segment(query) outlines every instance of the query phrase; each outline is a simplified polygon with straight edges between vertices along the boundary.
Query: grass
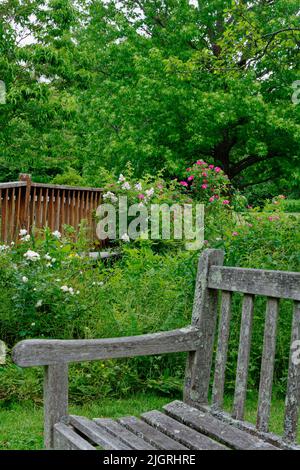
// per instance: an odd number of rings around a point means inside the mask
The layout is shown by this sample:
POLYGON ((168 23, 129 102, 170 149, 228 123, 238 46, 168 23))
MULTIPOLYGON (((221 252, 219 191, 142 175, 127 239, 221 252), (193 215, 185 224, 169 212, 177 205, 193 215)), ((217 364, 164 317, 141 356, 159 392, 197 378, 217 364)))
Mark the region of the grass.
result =
MULTIPOLYGON (((39 450, 43 448, 43 411, 41 407, 29 402, 24 402, 23 404, 15 403, 5 407, 0 408, 0 450, 39 450)), ((71 406, 69 411, 73 414, 83 415, 89 417, 108 417, 117 418, 126 415, 133 415, 137 416, 143 412, 153 409, 159 409, 165 404, 173 400, 169 397, 163 397, 156 395, 146 394, 132 396, 125 399, 104 399, 99 402, 89 403, 83 406, 71 406)), ((283 429, 284 401, 279 399, 273 399, 270 424, 270 430, 280 435, 283 429)), ((257 402, 255 396, 248 398, 246 410, 246 420, 255 423, 256 417, 256 410, 257 402)), ((226 396, 225 403, 225 409, 229 411, 232 403, 232 399, 226 396)), ((300 444, 300 431, 298 434, 298 441, 300 444)))

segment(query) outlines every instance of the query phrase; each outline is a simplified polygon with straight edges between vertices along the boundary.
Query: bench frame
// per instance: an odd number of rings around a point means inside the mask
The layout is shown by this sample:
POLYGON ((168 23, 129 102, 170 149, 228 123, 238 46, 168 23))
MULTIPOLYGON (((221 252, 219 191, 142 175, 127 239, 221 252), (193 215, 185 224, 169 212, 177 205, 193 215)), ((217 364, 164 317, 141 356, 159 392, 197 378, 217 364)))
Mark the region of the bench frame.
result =
MULTIPOLYGON (((21 367, 44 366, 44 444, 47 449, 57 448, 54 437, 57 426, 67 441, 75 439, 70 430, 63 422, 68 423, 70 419, 68 413, 68 363, 119 358, 188 351, 184 388, 183 401, 192 406, 210 413, 223 421, 234 425, 280 448, 293 449, 300 449, 295 443, 296 439, 300 399, 300 366, 296 366, 292 360, 292 343, 300 338, 300 273, 223 267, 224 251, 207 249, 203 252, 199 261, 191 326, 171 331, 123 338, 87 340, 26 340, 19 343, 13 348, 13 361, 21 367), (294 301, 294 307, 284 425, 284 434, 283 438, 268 432, 275 358, 276 330, 280 298, 290 299, 294 301), (257 422, 256 426, 244 422, 244 414, 250 353, 254 298, 255 294, 267 296, 267 303, 258 406, 257 422), (232 416, 222 411, 230 323, 232 291, 244 293, 233 412, 232 416), (220 289, 222 294, 216 354, 216 363, 212 393, 212 404, 210 407, 208 400, 218 314, 218 293, 220 289)), ((81 443, 84 448, 90 449, 92 445, 81 443)))

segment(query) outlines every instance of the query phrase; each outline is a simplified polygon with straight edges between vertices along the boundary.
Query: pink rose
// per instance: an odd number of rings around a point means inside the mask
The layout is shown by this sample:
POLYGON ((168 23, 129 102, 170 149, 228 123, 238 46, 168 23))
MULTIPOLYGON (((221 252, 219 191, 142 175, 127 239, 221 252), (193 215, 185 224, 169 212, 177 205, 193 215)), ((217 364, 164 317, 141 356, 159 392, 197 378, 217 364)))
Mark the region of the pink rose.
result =
POLYGON ((188 183, 184 181, 180 181, 179 184, 185 187, 189 186, 188 185, 188 183))
POLYGON ((202 176, 207 177, 207 173, 205 171, 204 173, 203 171, 202 176))
POLYGON ((190 167, 186 169, 187 172, 191 171, 191 168, 190 167))
POLYGON ((212 165, 209 165, 210 170, 211 169, 214 169, 214 165, 210 164, 212 165))
POLYGON ((215 172, 219 173, 221 170, 221 168, 219 167, 215 167, 215 172))
POLYGON ((194 180, 194 175, 192 175, 188 177, 188 181, 190 181, 194 180))
POLYGON ((225 199, 224 201, 223 199, 223 204, 226 205, 230 204, 230 201, 225 199))
POLYGON ((195 163, 198 165, 202 165, 205 163, 201 160, 199 160, 195 163))
POLYGON ((202 184, 201 188, 203 189, 207 189, 207 184, 202 184))
POLYGON ((214 196, 213 196, 209 198, 209 202, 213 202, 215 200, 214 196))

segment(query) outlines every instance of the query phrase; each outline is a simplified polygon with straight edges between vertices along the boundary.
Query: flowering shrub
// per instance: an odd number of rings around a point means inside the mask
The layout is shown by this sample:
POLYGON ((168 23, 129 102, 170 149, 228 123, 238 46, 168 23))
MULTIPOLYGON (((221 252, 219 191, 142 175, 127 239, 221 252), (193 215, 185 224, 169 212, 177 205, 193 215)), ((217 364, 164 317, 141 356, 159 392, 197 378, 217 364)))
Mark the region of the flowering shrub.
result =
MULTIPOLYGON (((212 203, 216 202, 221 198, 229 194, 230 182, 228 177, 220 167, 209 164, 202 160, 199 160, 190 167, 186 169, 185 177, 184 181, 180 181, 180 185, 187 189, 193 198, 204 203, 212 203)), ((223 199, 223 204, 229 204, 229 199, 223 199)))

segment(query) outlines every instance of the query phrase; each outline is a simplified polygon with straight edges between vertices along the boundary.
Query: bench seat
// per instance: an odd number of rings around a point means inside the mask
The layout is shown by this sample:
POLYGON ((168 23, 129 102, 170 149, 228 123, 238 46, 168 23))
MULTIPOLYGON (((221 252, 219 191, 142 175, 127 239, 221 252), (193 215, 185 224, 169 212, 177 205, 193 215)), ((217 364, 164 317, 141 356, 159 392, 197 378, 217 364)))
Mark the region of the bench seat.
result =
POLYGON ((209 412, 192 407, 180 401, 175 401, 163 407, 162 411, 155 410, 142 414, 140 418, 129 416, 115 420, 103 418, 96 418, 92 420, 85 417, 71 415, 61 422, 55 425, 54 438, 56 449, 79 450, 200 450, 279 450, 279 448, 247 432, 214 416, 209 412))

